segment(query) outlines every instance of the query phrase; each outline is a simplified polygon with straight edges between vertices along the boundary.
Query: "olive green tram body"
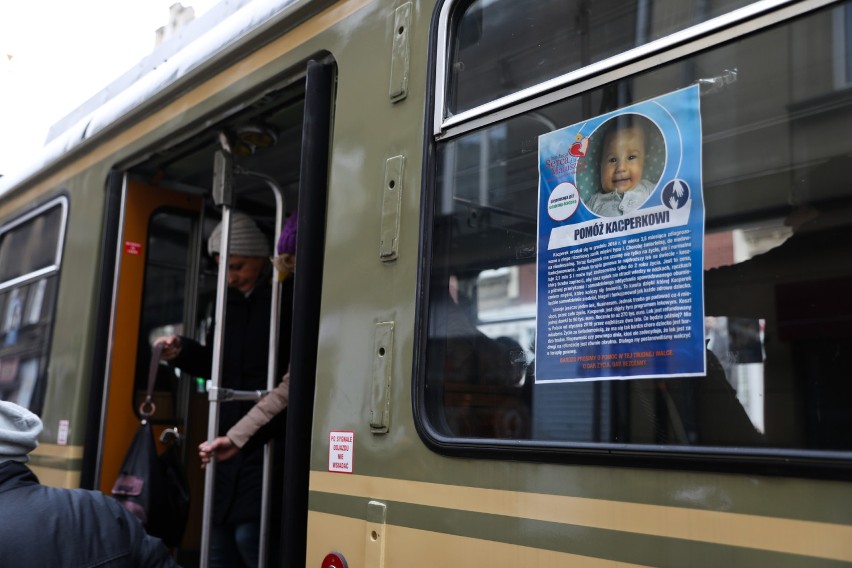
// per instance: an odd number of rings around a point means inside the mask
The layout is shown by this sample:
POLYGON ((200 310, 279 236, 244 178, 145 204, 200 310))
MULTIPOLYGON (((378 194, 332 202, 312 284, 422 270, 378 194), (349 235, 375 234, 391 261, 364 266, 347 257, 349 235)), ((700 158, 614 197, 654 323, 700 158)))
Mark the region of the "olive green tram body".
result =
MULTIPOLYGON (((42 205, 60 202, 64 210, 53 310, 41 328, 42 366, 32 400, 46 425, 30 464, 45 484, 66 487, 92 486, 108 493, 137 422, 138 368, 145 366, 146 300, 155 290, 179 297, 170 280, 152 280, 154 215, 179 211, 188 220, 189 248, 202 257, 214 207, 209 203, 218 135, 260 116, 277 127, 277 147, 246 169, 287 167, 291 178, 282 183, 289 212, 298 191, 304 108, 307 61, 317 61, 333 69, 324 242, 315 259, 321 263, 315 376, 311 424, 304 565, 319 566, 334 551, 352 567, 443 566, 832 566, 852 563, 852 490, 849 451, 832 451, 809 471, 806 458, 744 460, 737 452, 701 454, 698 460, 680 459, 677 448, 657 444, 621 452, 609 446, 540 444, 526 437, 452 436, 435 426, 426 386, 429 307, 427 277, 432 258, 433 216, 441 206, 434 189, 447 178, 437 157, 439 145, 503 119, 483 112, 466 122, 436 124, 436 60, 450 57, 439 41, 454 34, 455 12, 435 0, 345 0, 284 4, 135 102, 78 137, 49 144, 42 165, 0 181, 0 225, 8 226, 42 205)), ((187 466, 192 475, 193 509, 184 548, 198 550, 202 480, 192 448, 206 435, 206 396, 191 384, 168 413, 188 436, 187 466)), ((579 97, 586 90, 679 58, 662 50, 659 59, 637 57, 569 83, 553 99, 579 97)), ((807 16, 825 4, 801 2, 763 8, 774 20, 745 19, 719 32, 736 38, 807 16)), ((268 197, 254 198, 249 190, 242 206, 260 217, 275 217, 268 197)), ((690 41, 693 54, 727 41, 707 33, 690 41)), ((202 270, 186 262, 186 290, 196 289, 202 270)), ((198 308, 181 308, 187 321, 201 320, 198 308)), ((528 184, 535 189, 539 172, 531 171, 528 184)))

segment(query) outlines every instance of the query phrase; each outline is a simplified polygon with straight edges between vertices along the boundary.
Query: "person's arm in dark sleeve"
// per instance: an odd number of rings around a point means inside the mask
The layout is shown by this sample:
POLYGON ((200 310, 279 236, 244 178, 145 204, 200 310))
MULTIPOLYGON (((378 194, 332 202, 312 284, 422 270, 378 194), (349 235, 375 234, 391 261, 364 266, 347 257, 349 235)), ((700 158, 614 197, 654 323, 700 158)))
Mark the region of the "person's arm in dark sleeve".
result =
POLYGON ((181 348, 179 353, 175 359, 171 361, 174 366, 191 375, 206 378, 210 378, 212 370, 212 350, 209 345, 203 346, 197 342, 189 338, 181 336, 181 348))

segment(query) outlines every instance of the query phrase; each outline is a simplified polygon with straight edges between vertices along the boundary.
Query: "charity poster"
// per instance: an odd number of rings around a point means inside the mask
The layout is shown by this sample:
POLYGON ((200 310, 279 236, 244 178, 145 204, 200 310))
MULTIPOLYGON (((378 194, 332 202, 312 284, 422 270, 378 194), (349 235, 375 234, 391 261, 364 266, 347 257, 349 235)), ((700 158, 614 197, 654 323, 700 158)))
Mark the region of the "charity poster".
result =
POLYGON ((704 216, 701 170, 701 131, 698 85, 607 113, 539 137, 536 383, 705 375, 706 369, 703 316, 703 250, 704 216))

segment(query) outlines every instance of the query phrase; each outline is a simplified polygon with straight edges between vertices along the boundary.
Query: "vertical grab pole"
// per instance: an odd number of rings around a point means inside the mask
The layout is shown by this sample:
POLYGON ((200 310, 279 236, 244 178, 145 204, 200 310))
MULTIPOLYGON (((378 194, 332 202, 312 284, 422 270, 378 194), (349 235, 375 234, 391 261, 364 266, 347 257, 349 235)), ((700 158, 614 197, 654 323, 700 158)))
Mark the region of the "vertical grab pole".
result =
MULTIPOLYGON (((213 200, 216 204, 222 206, 222 226, 220 246, 220 259, 217 276, 217 300, 216 298, 213 356, 210 385, 214 389, 208 394, 209 406, 208 431, 208 440, 213 440, 218 434, 219 404, 215 397, 221 382, 223 354, 224 333, 226 313, 228 263, 231 226, 232 188, 232 177, 233 169, 231 154, 220 148, 214 156, 213 200)), ((205 475, 200 560, 200 567, 205 568, 209 566, 211 527, 215 477, 215 459, 211 456, 211 461, 207 464, 205 475)))
MULTIPOLYGON (((261 512, 259 568, 265 568, 268 564, 268 547, 271 485, 272 477, 272 457, 274 449, 274 440, 264 445, 264 467, 263 471, 261 512)), ((281 289, 278 269, 273 265, 271 302, 268 363, 267 391, 271 391, 275 386, 278 358, 278 341, 280 330, 279 312, 281 289)), ((272 190, 276 200, 276 211, 275 236, 279 235, 283 226, 283 200, 281 192, 277 185, 267 180, 268 184, 272 190)), ((273 240, 273 254, 276 245, 273 240)))

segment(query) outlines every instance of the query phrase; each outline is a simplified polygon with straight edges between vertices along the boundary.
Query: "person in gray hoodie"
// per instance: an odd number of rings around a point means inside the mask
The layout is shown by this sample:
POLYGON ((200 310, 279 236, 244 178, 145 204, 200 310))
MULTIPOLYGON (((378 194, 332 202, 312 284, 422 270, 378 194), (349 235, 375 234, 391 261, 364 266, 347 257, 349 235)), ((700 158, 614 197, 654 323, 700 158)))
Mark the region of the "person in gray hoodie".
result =
POLYGON ((0 566, 70 568, 95 566, 113 568, 169 568, 178 566, 161 540, 147 534, 141 522, 113 498, 96 491, 45 487, 27 465, 29 453, 38 446, 37 439, 42 430, 42 423, 39 417, 23 407, 7 401, 0 401, 0 512, 0 566))

